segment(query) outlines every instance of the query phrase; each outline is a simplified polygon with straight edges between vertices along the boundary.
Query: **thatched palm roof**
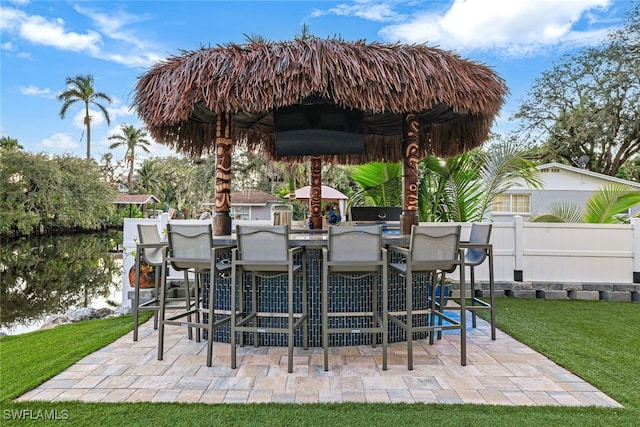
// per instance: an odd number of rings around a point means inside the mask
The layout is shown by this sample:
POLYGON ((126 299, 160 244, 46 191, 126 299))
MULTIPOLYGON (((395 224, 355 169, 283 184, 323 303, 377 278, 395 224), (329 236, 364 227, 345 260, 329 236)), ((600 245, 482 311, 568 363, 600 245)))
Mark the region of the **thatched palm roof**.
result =
POLYGON ((203 48, 166 59, 141 76, 137 84, 134 102, 140 116, 156 140, 187 154, 200 155, 214 149, 216 113, 232 113, 234 140, 264 153, 274 159, 274 108, 298 104, 311 97, 333 103, 342 108, 362 110, 364 114, 365 153, 361 155, 324 156, 323 160, 340 163, 357 163, 377 160, 396 161, 402 159, 402 117, 404 113, 416 113, 419 119, 421 155, 431 154, 448 156, 477 147, 485 141, 493 121, 503 104, 507 89, 504 80, 487 66, 466 60, 453 53, 423 45, 410 45, 356 42, 311 37, 282 42, 266 43, 231 44, 214 48, 203 48))

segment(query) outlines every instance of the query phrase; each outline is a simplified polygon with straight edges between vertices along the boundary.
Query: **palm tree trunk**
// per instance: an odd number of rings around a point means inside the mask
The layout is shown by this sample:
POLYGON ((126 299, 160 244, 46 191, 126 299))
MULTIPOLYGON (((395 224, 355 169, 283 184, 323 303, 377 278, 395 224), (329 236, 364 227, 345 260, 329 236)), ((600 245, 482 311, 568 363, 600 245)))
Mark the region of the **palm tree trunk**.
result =
POLYGON ((89 105, 87 101, 85 104, 85 116, 84 120, 87 130, 87 160, 91 159, 90 150, 90 124, 89 105))
POLYGON ((132 154, 129 159, 130 167, 128 180, 128 184, 129 194, 133 194, 133 184, 134 164, 134 158, 133 154, 132 154))

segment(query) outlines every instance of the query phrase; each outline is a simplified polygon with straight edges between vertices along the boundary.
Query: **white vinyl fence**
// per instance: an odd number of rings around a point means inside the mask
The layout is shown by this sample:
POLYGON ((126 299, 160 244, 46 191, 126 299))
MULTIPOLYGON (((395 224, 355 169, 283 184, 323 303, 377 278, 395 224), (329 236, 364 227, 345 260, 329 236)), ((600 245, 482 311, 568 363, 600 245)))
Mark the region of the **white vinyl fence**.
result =
MULTIPOLYGON (((490 241, 493 245, 495 282, 504 284, 499 289, 519 288, 524 289, 549 289, 549 285, 557 284, 566 289, 611 289, 615 285, 633 295, 632 299, 637 300, 640 288, 640 221, 633 219, 629 225, 530 223, 516 216, 513 222, 494 222, 490 241)), ((163 214, 157 219, 124 219, 123 305, 128 303, 129 282, 128 272, 134 261, 134 257, 130 255, 135 249, 137 238, 137 223, 156 223, 160 232, 166 228, 167 215, 163 214)), ((488 262, 476 268, 476 281, 488 282, 488 262)), ((467 239, 471 224, 463 224, 462 238, 467 239)), ((200 220, 188 220, 196 224, 200 220)), ((270 221, 259 221, 266 224, 270 221)))

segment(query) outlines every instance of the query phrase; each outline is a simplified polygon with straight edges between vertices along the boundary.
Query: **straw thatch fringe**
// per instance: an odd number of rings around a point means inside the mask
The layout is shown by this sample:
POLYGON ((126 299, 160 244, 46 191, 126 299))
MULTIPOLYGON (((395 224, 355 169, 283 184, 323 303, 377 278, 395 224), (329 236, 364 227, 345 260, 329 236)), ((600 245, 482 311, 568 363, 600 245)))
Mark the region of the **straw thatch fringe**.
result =
POLYGON ((299 103, 311 96, 328 100, 345 109, 364 110, 365 136, 365 153, 361 155, 328 156, 323 159, 341 163, 355 163, 374 160, 396 161, 402 159, 401 140, 402 115, 411 112, 417 114, 420 124, 420 143, 423 154, 452 155, 478 146, 486 139, 494 117, 499 112, 507 92, 505 82, 487 66, 462 59, 456 54, 427 46, 356 42, 311 37, 276 43, 231 44, 214 48, 204 48, 167 59, 155 66, 138 80, 134 101, 138 113, 155 139, 188 154, 199 155, 212 150, 214 142, 211 131, 217 113, 229 112, 233 114, 234 140, 241 141, 273 158, 274 146, 273 109, 299 103))

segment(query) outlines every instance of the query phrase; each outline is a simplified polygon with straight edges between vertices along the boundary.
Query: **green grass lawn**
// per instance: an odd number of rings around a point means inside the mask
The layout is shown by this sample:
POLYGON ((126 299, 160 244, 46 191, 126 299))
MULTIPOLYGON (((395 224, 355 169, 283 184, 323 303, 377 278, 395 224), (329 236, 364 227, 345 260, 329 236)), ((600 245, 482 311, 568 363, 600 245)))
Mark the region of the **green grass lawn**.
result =
POLYGON ((216 425, 227 426, 287 426, 382 425, 425 426, 432 424, 443 426, 640 426, 640 304, 585 301, 556 301, 501 298, 496 303, 499 328, 542 353, 597 387, 622 404, 625 408, 516 407, 481 405, 391 404, 223 404, 219 405, 160 403, 12 402, 14 398, 52 377, 80 359, 131 330, 131 316, 61 326, 50 330, 0 339, 0 397, 2 423, 18 425, 42 425, 41 419, 13 420, 13 414, 25 414, 29 418, 54 414, 70 425, 129 426, 133 425, 148 426, 216 425))

